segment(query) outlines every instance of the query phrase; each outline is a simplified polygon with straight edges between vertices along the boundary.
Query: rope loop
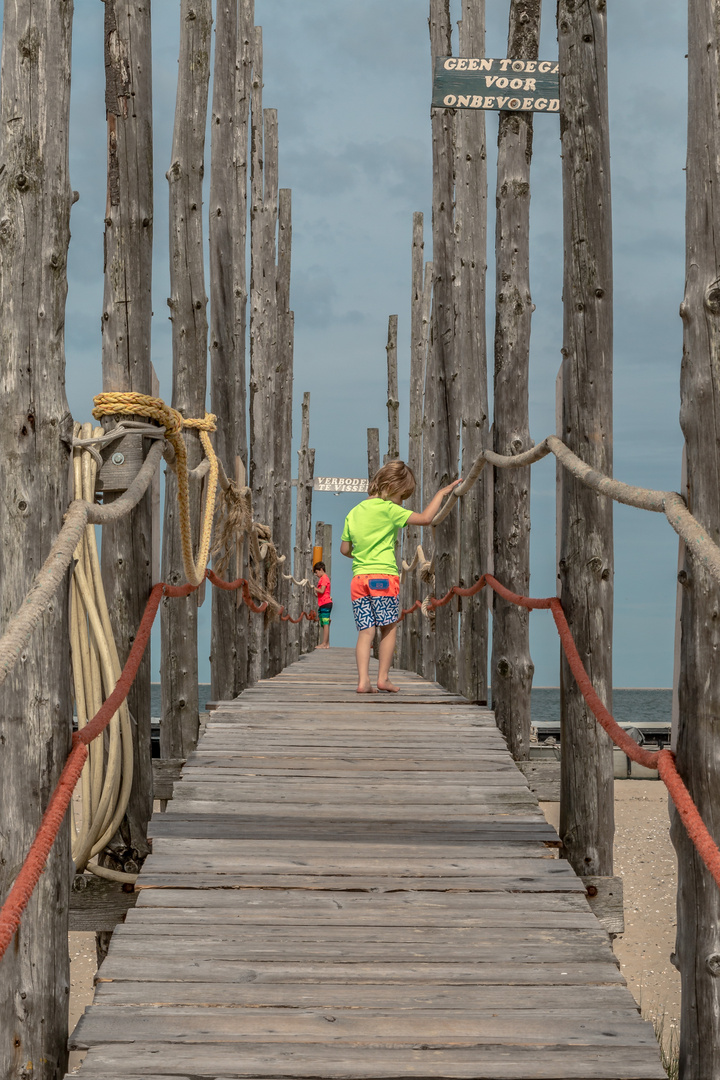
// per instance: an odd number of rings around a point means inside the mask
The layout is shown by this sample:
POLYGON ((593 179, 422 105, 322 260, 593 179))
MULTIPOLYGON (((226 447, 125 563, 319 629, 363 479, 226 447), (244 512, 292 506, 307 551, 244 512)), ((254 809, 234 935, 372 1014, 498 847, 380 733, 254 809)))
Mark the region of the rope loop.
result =
POLYGON ((104 416, 139 415, 150 418, 165 428, 165 436, 175 451, 178 486, 179 518, 184 574, 191 585, 198 585, 202 582, 209 558, 219 471, 218 461, 208 433, 216 431, 216 416, 206 412, 203 418, 186 418, 177 410, 169 406, 161 399, 133 392, 112 392, 99 393, 94 399, 93 416, 99 420, 104 416), (189 476, 186 445, 181 433, 184 428, 198 431, 203 449, 210 466, 199 548, 197 559, 193 553, 192 528, 190 516, 189 476))

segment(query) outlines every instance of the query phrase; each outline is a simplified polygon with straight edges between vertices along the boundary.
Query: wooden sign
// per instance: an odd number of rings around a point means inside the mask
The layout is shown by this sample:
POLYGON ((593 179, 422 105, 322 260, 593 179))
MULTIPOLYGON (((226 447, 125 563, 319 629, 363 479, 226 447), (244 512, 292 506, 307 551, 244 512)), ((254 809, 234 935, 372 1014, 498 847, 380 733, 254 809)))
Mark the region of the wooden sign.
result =
MULTIPOLYGON (((342 492, 363 493, 367 491, 368 487, 368 482, 367 478, 348 478, 326 477, 314 477, 313 490, 318 491, 332 492, 338 494, 342 492)), ((293 478, 292 483, 293 487, 297 485, 297 480, 293 478)))
POLYGON ((559 112, 559 63, 552 61, 448 57, 437 57, 433 85, 432 107, 514 111, 559 112))

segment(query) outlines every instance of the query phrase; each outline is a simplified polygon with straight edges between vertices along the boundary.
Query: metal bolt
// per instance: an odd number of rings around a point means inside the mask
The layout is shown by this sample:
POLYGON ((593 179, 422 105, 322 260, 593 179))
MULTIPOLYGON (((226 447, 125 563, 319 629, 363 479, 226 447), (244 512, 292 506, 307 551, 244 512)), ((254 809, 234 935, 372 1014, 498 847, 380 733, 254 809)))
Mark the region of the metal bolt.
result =
POLYGON ((115 452, 112 456, 111 460, 113 464, 118 465, 122 465, 125 460, 124 455, 120 452, 115 452))

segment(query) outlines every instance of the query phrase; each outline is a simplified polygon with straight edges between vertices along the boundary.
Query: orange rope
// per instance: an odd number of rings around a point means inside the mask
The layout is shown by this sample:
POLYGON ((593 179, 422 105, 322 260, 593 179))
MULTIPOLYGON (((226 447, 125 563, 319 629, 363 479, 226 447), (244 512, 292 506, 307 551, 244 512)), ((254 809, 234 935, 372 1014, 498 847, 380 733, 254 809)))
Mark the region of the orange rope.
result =
MULTIPOLYGON (((127 660, 114 689, 90 722, 79 732, 73 733, 71 750, 24 862, 0 911, 0 960, 4 954, 20 924, 22 914, 26 907, 43 870, 52 846, 59 832, 87 756, 89 743, 102 733, 128 694, 136 675, 149 640, 153 623, 163 597, 186 597, 197 590, 198 585, 171 586, 165 583, 159 583, 153 587, 127 660)), ((227 591, 241 589, 244 602, 254 613, 263 613, 267 607, 267 601, 257 606, 252 599, 247 580, 241 577, 232 582, 224 582, 209 569, 205 574, 213 584, 227 591)), ((302 612, 298 623, 303 617, 313 622, 317 617, 314 612, 302 612)))
MULTIPOLYGON (((716 883, 720 888, 720 850, 701 817, 677 769, 673 752, 667 749, 654 752, 643 750, 618 724, 597 695, 578 652, 559 598, 532 598, 513 593, 489 574, 485 574, 471 587, 454 586, 441 598, 430 597, 426 604, 432 609, 448 604, 454 595, 467 597, 476 594, 487 585, 508 602, 529 610, 542 609, 551 611, 558 631, 562 647, 578 686, 591 712, 616 745, 632 760, 648 768, 655 769, 666 786, 690 839, 716 883)), ((403 609, 400 620, 421 607, 421 601, 416 601, 411 608, 403 609)))

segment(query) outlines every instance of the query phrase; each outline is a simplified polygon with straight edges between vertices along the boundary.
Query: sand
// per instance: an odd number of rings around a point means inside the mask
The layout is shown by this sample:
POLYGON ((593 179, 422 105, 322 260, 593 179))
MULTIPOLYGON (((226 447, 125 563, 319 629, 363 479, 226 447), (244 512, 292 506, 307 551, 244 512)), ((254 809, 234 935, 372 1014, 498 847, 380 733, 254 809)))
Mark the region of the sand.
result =
MULTIPOLYGON (((622 972, 644 1016, 661 1026, 665 1045, 677 1038, 680 1014, 680 975, 669 960, 675 946, 677 869, 674 849, 670 840, 667 790, 660 781, 627 780, 615 782, 615 807, 616 827, 614 853, 614 874, 623 877, 625 933, 614 941, 614 951, 620 962, 622 972)), ((548 820, 557 828, 559 817, 559 803, 540 804, 548 820)))
MULTIPOLYGON (((666 789, 660 781, 626 780, 615 783, 616 834, 615 839, 615 873, 623 877, 625 922, 625 933, 616 939, 613 946, 630 989, 646 1018, 663 1023, 663 1039, 667 1045, 679 1026, 680 1006, 680 976, 668 959, 674 947, 675 923, 676 861, 669 835, 669 820, 666 789)), ((96 971, 95 938, 94 933, 70 933, 71 974, 70 1031, 92 999, 94 975, 96 971)), ((557 828, 559 821, 559 803, 542 803, 542 808, 549 822, 557 828)), ((70 1071, 77 1069, 85 1053, 71 1053, 70 1071)))

